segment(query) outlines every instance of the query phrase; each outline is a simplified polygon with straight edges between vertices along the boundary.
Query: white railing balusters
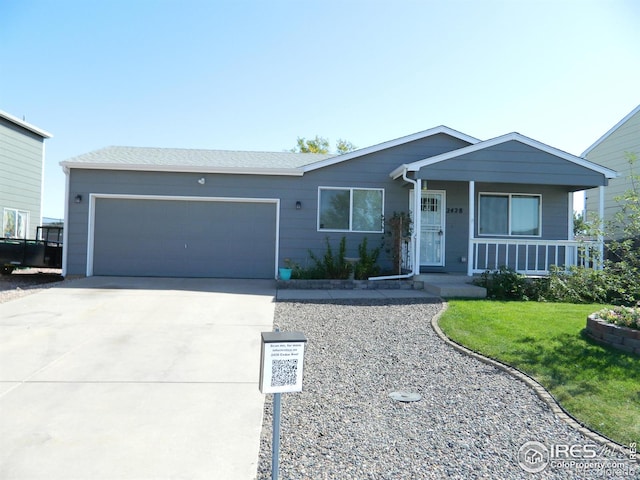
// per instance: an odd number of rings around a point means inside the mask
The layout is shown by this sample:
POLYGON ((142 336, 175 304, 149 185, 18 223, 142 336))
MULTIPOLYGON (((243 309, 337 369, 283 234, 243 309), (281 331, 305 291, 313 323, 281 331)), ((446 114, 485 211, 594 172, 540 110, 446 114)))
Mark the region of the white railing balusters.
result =
POLYGON ((593 253, 597 251, 597 242, 588 241, 558 240, 528 240, 506 239, 477 239, 471 239, 474 258, 469 260, 473 266, 473 273, 481 273, 487 270, 495 270, 505 266, 521 273, 535 275, 547 275, 552 265, 568 268, 575 265, 595 265, 593 253), (514 248, 514 255, 510 253, 510 248, 514 248))

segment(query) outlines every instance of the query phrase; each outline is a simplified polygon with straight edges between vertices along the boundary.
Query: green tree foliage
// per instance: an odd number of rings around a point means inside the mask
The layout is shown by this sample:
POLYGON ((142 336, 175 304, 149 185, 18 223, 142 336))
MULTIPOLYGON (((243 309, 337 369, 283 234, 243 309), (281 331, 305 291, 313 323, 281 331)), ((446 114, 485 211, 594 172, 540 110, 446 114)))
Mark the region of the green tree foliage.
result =
MULTIPOLYGON (((314 153, 325 154, 330 153, 330 143, 328 139, 317 135, 312 139, 307 139, 303 137, 298 137, 296 147, 290 150, 291 152, 298 153, 314 153)), ((336 143, 336 152, 339 154, 347 153, 356 149, 357 147, 347 140, 339 139, 336 143)))
POLYGON ((626 157, 630 167, 630 172, 629 176, 630 186, 628 190, 614 200, 618 203, 618 208, 613 220, 605 227, 605 236, 613 239, 607 244, 608 258, 605 262, 604 270, 617 279, 619 299, 621 303, 631 303, 640 301, 640 175, 635 173, 634 166, 637 160, 637 153, 627 153, 626 157))
POLYGON ((573 214, 573 225, 574 235, 579 236, 583 235, 587 233, 587 226, 583 214, 579 214, 574 211, 573 214))
POLYGON ((357 147, 349 141, 342 139, 338 139, 336 143, 336 150, 339 154, 343 154, 348 153, 357 149, 357 147))

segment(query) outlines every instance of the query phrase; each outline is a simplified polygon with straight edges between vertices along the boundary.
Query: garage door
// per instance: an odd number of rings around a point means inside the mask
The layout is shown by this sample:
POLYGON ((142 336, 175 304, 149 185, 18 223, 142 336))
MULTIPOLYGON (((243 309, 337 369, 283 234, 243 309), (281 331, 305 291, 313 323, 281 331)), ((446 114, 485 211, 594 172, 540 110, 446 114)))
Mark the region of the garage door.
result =
POLYGON ((277 204, 273 202, 215 201, 174 200, 117 198, 96 198, 94 212, 93 275, 243 278, 274 278, 275 266, 277 204))

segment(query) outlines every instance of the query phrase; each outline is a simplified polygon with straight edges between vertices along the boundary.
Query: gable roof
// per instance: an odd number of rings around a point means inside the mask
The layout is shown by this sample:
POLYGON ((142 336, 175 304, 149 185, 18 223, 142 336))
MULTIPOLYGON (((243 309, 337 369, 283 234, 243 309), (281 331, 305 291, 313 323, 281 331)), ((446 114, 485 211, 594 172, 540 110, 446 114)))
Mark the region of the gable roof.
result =
POLYGON ((639 105, 627 115, 615 125, 582 153, 582 156, 585 157, 594 149, 604 141, 618 129, 640 111, 640 105, 639 105))
POLYGON ((310 163, 321 161, 336 156, 328 154, 296 153, 288 152, 265 152, 218 150, 138 147, 110 146, 69 159, 60 163, 64 168, 103 169, 212 173, 245 174, 302 175, 301 168, 310 163))
POLYGON ((302 168, 306 172, 332 165, 366 155, 390 148, 438 134, 444 134, 464 141, 471 144, 477 144, 480 140, 445 126, 441 125, 433 128, 371 146, 327 159, 309 164, 302 168))
POLYGON ((28 123, 4 111, 0 110, 0 118, 3 118, 14 124, 19 126, 36 134, 43 138, 50 138, 54 135, 46 131, 28 123))
POLYGON ((305 173, 434 135, 443 134, 459 139, 471 144, 478 143, 478 139, 444 126, 440 126, 340 155, 284 152, 266 152, 189 149, 110 146, 69 159, 60 163, 66 171, 71 168, 186 172, 301 176, 305 173))
POLYGON ((599 173, 603 175, 607 178, 614 178, 618 176, 617 172, 591 162, 583 158, 572 155, 568 153, 527 137, 516 132, 512 132, 495 138, 480 142, 472 145, 414 162, 402 165, 393 170, 389 175, 394 179, 399 177, 406 171, 417 171, 424 167, 492 147, 511 141, 515 141, 524 144, 599 173))

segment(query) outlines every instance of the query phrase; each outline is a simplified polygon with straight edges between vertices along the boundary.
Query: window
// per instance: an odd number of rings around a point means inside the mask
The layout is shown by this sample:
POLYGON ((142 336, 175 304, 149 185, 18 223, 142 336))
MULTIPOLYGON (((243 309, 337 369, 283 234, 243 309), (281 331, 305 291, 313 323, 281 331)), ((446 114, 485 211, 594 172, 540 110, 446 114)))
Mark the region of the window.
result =
POLYGON ((318 230, 325 230, 363 232, 373 232, 382 233, 383 229, 382 223, 383 215, 383 189, 335 188, 319 188, 319 203, 318 230))
POLYGON ((2 236, 6 238, 16 238, 25 239, 27 235, 28 227, 29 212, 13 209, 5 208, 3 214, 3 225, 2 236))
POLYGON ((531 236, 541 236, 540 226, 541 222, 541 195, 487 193, 481 193, 479 197, 479 235, 531 236))

